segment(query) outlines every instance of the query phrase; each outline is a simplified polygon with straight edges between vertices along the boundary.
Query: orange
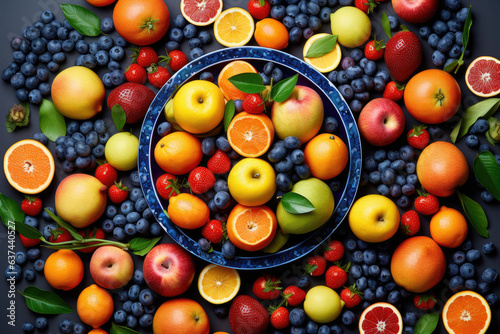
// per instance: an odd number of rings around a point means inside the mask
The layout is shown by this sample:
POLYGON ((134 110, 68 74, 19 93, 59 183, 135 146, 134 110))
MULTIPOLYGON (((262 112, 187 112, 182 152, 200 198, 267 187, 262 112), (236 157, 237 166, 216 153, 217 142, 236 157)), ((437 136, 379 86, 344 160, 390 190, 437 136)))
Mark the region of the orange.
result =
POLYGON ((245 112, 240 112, 231 121, 227 131, 227 138, 232 148, 242 156, 251 158, 258 157, 266 153, 274 139, 274 127, 270 118, 264 114, 252 114, 245 112))
POLYGON ((260 206, 249 207, 237 204, 230 213, 227 220, 227 233, 230 241, 238 248, 249 251, 257 251, 267 246, 273 239, 277 229, 277 220, 273 211, 268 207, 264 205, 260 206))
POLYGON ((486 333, 491 321, 491 309, 487 302, 482 296, 475 292, 471 291, 462 291, 453 295, 446 303, 443 309, 442 314, 443 322, 446 329, 450 334, 481 334, 486 333))
POLYGON ((180 175, 188 173, 193 169, 198 166, 203 156, 200 140, 194 136, 186 132, 179 131, 171 133, 162 138, 157 144, 154 151, 155 160, 160 167, 167 172, 176 175, 180 175))
POLYGON ((113 12, 113 20, 115 28, 119 35, 129 42, 140 46, 153 44, 161 39, 168 30, 170 21, 170 14, 166 4, 163 0, 121 0, 116 3, 113 12))
POLYGON ((441 246, 450 248, 454 248, 460 246, 467 236, 468 230, 468 226, 465 217, 458 211, 450 207, 442 206, 437 213, 432 216, 430 223, 430 229, 431 237, 441 246))
POLYGON ((323 56, 310 58, 306 56, 309 50, 314 43, 318 40, 327 36, 331 34, 321 33, 314 35, 308 39, 303 48, 303 53, 304 61, 308 63, 314 67, 319 71, 323 73, 327 73, 333 71, 339 64, 341 60, 342 56, 341 48, 339 43, 336 43, 334 49, 323 56))
POLYGON ((152 328, 154 334, 172 333, 179 334, 209 334, 210 328, 210 321, 203 307, 197 302, 193 300, 185 298, 179 298, 175 299, 171 299, 163 303, 157 310, 154 315, 152 328))
POLYGON ((286 48, 288 44, 289 36, 288 31, 284 24, 277 20, 272 18, 264 18, 256 23, 255 32, 255 39, 259 46, 280 50, 286 48))
POLYGON ((114 305, 113 298, 109 292, 95 284, 92 284, 81 292, 77 300, 77 312, 82 322, 95 328, 97 328, 105 324, 111 317, 113 313, 114 305))
POLYGON ((375 334, 379 333, 392 334, 401 334, 403 331, 403 322, 402 317, 398 309, 394 306, 388 303, 382 302, 377 302, 366 308, 361 315, 358 324, 360 334, 375 334))
POLYGON ((256 69, 252 65, 245 61, 239 60, 235 60, 227 64, 221 71, 218 76, 218 85, 223 93, 226 100, 234 100, 239 99, 244 100, 248 94, 241 91, 234 86, 228 79, 235 75, 243 73, 258 73, 256 69))
POLYGON ((439 283, 444 276, 446 268, 446 262, 444 254, 442 250, 434 240, 426 236, 416 236, 405 240, 394 251, 391 261, 391 273, 394 280, 398 285, 403 287, 412 292, 419 293, 427 291, 439 283))
POLYGON ((241 285, 240 275, 237 270, 220 266, 213 264, 208 264, 201 272, 198 279, 198 289, 202 297, 209 302, 213 304, 222 304, 228 302, 234 298, 238 292, 241 285))
POLYGON ((422 151, 417 161, 416 170, 418 178, 421 184, 426 191, 436 196, 445 197, 451 196, 457 188, 465 183, 469 175, 469 167, 465 156, 456 146, 448 142, 438 141, 430 144, 422 151))
POLYGON ((54 175, 55 167, 53 156, 45 146, 39 142, 31 139, 26 139, 15 143, 5 152, 3 165, 5 176, 10 184, 17 190, 26 194, 35 194, 39 193, 48 187, 52 180, 54 175))
POLYGON ((312 176, 322 180, 332 179, 342 173, 348 162, 348 151, 346 146, 342 139, 335 135, 326 133, 322 133, 311 139, 307 144, 304 150, 304 155, 305 161, 311 172, 312 176))
POLYGON ((468 67, 465 76, 467 86, 475 95, 483 97, 491 97, 500 93, 500 62, 498 59, 488 56, 482 56, 475 59, 468 67))
POLYGON ((84 273, 84 268, 82 260, 73 250, 62 249, 50 254, 45 263, 44 274, 47 281, 53 288, 67 291, 73 289, 82 281, 84 273))
POLYGON ((227 47, 235 47, 242 46, 248 43, 252 37, 255 28, 253 18, 248 11, 238 7, 233 7, 224 11, 219 15, 214 23, 214 36, 219 43, 227 47))
POLYGON ((109 334, 106 331, 100 328, 95 328, 97 329, 92 329, 92 330, 87 333, 89 334, 109 334))
POLYGON ((92 5, 97 7, 101 7, 109 5, 115 2, 117 0, 86 0, 88 3, 92 5))
POLYGON ((185 193, 178 194, 180 195, 170 197, 167 210, 171 221, 179 227, 189 229, 195 229, 203 226, 209 219, 210 211, 206 203, 199 198, 191 194, 185 193))

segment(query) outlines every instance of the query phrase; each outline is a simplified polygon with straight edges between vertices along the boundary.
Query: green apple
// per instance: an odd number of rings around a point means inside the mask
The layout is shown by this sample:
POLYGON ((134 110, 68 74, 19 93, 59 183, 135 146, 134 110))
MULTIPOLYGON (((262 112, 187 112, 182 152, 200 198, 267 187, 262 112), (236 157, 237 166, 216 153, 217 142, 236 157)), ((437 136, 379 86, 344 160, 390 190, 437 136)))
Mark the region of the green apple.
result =
POLYGON ((336 291, 326 286, 319 285, 310 289, 307 293, 303 304, 305 313, 312 320, 319 323, 327 323, 335 320, 339 315, 345 303, 340 298, 336 291))
POLYGON ((334 209, 335 203, 332 191, 328 185, 322 181, 316 178, 311 178, 297 182, 292 188, 291 192, 299 194, 308 199, 313 205, 315 209, 310 212, 302 214, 293 214, 285 210, 281 201, 277 206, 276 215, 279 224, 284 233, 295 234, 302 234, 310 232, 318 228, 328 221, 332 214, 334 209))
POLYGON ((261 249, 266 253, 274 253, 278 251, 285 245, 291 235, 284 233, 281 229, 277 229, 276 233, 273 239, 270 244, 268 244, 265 248, 261 249))
POLYGON ((109 164, 118 170, 123 171, 128 171, 137 167, 137 162, 139 142, 138 138, 129 132, 119 132, 110 137, 106 143, 105 148, 105 158, 109 164))
POLYGON ((366 42, 370 36, 372 29, 371 22, 367 14, 366 14, 361 10, 352 6, 345 6, 340 8, 330 15, 331 29, 333 35, 337 35, 337 42, 345 47, 354 48, 360 46, 366 42))

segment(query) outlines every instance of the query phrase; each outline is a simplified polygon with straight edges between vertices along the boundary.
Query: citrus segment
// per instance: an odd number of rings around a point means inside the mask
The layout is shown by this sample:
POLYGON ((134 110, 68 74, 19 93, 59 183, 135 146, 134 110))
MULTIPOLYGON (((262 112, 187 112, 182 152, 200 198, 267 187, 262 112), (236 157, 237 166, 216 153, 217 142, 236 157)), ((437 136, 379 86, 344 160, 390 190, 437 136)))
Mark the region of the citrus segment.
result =
POLYGON ((227 131, 227 135, 229 143, 236 152, 245 157, 258 157, 264 154, 269 149, 274 137, 274 127, 269 117, 263 114, 251 114, 244 112, 240 112, 231 122, 227 131))
POLYGON ((322 38, 331 35, 326 33, 321 33, 315 35, 308 39, 304 46, 303 53, 303 57, 305 62, 311 65, 319 71, 325 73, 332 71, 338 66, 341 60, 342 54, 341 49, 339 43, 336 43, 334 49, 328 53, 322 56, 318 57, 310 58, 306 57, 307 54, 314 42, 322 38))
POLYGON ((468 67, 465 75, 466 83, 470 90, 476 95, 483 97, 489 97, 497 95, 500 91, 500 61, 495 58, 487 56, 483 56, 475 59, 468 67))
POLYGON ((360 318, 359 323, 359 330, 361 334, 375 334, 379 333, 390 334, 400 334, 403 330, 403 323, 401 315, 397 308, 390 304, 383 302, 379 302, 369 306, 369 307, 365 309, 360 318))
POLYGON ((489 326, 491 319, 491 310, 487 302, 482 296, 475 292, 471 291, 463 291, 455 294, 445 304, 442 314, 443 322, 448 333, 453 334, 481 334, 486 332, 489 326))
POLYGON ((50 151, 41 143, 34 140, 29 139, 19 141, 12 145, 5 153, 3 162, 5 175, 9 183, 17 190, 26 194, 35 194, 39 193, 48 187, 52 180, 54 175, 55 167, 53 157, 50 151))
POLYGON ((210 264, 205 267, 199 275, 198 284, 198 289, 202 297, 209 302, 213 304, 223 304, 233 299, 238 292, 241 284, 240 276, 237 270, 220 266, 214 264, 210 264))
POLYGON ((180 5, 182 14, 186 20, 194 25, 199 26, 205 26, 210 24, 214 22, 220 14, 222 10, 223 4, 221 0, 182 0, 180 5))
POLYGON ((233 47, 242 46, 248 43, 252 37, 254 32, 254 22, 252 17, 246 10, 236 7, 223 11, 217 18, 214 24, 214 35, 219 43, 227 47, 233 47))
POLYGON ((244 100, 248 94, 241 91, 232 84, 228 79, 235 75, 243 73, 259 73, 252 65, 245 61, 237 60, 229 63, 223 68, 219 74, 218 79, 218 85, 223 93, 226 100, 234 100, 239 99, 244 100))

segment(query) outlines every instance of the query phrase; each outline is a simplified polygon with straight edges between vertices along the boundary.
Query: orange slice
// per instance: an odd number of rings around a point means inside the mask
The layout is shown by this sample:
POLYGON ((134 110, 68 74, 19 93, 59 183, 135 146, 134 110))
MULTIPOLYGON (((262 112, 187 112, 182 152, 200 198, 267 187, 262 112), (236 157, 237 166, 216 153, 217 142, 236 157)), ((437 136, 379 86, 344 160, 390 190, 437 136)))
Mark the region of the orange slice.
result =
POLYGON ((273 239, 277 229, 277 220, 273 211, 268 207, 264 205, 261 206, 249 207, 238 204, 230 212, 227 222, 227 231, 230 241, 238 248, 249 251, 256 251, 262 249, 268 245, 273 239))
POLYGON ((186 20, 194 25, 199 26, 205 26, 210 24, 215 21, 222 11, 223 4, 222 0, 181 0, 180 8, 182 14, 186 20))
POLYGON ((246 112, 241 112, 234 117, 229 126, 227 132, 227 137, 231 146, 236 152, 245 157, 258 157, 266 153, 274 139, 274 127, 269 117, 264 114, 250 114, 246 112))
POLYGON ((210 264, 205 267, 200 274, 198 280, 198 289, 202 297, 209 302, 213 304, 222 304, 228 302, 234 298, 237 294, 241 285, 240 275, 237 270, 220 266, 214 264, 210 264))
POLYGON ((475 59, 468 67, 465 76, 467 86, 475 95, 483 97, 491 97, 500 93, 500 62, 498 59, 488 56, 482 56, 475 59))
POLYGON ((308 51, 315 41, 329 35, 330 34, 324 33, 314 35, 308 39, 304 46, 303 55, 304 61, 316 68, 319 72, 325 73, 333 71, 339 64, 341 60, 342 56, 341 48, 338 42, 336 44, 333 50, 328 53, 324 55, 319 57, 311 58, 305 57, 308 51))
POLYGON ((487 302, 482 296, 475 292, 471 291, 462 291, 453 295, 446 303, 443 309, 442 314, 443 322, 448 333, 453 334, 479 334, 486 333, 491 320, 491 310, 487 302))
POLYGON ((4 156, 4 172, 9 183, 17 190, 26 194, 38 194, 48 187, 54 177, 55 166, 53 157, 50 151, 42 144, 34 140, 29 139, 19 141, 12 145, 6 152, 4 156))
POLYGON ((214 35, 219 43, 227 47, 235 47, 242 46, 248 43, 252 37, 254 32, 254 20, 248 11, 238 7, 234 7, 224 11, 219 15, 214 23, 214 35))
POLYGON ((362 334, 375 334, 379 333, 390 334, 401 334, 403 330, 403 321, 400 313, 396 307, 388 303, 383 302, 379 302, 371 305, 364 310, 359 320, 359 332, 362 334))
POLYGON ((234 100, 239 99, 244 100, 248 94, 241 91, 232 84, 228 79, 235 75, 243 73, 259 73, 252 65, 245 61, 237 60, 229 63, 222 69, 218 76, 218 85, 223 93, 226 100, 234 100))

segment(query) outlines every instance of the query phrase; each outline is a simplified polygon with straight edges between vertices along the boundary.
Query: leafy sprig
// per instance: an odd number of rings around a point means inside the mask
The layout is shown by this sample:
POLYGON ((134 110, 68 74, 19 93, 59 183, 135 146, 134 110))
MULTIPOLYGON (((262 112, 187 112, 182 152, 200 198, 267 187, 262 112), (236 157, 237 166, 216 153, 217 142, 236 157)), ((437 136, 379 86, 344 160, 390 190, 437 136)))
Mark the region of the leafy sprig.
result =
POLYGON ((461 56, 456 60, 447 65, 444 69, 446 72, 450 73, 454 70, 455 75, 456 74, 461 66, 464 64, 463 58, 464 58, 465 53, 469 40, 470 30, 472 23, 471 10, 471 6, 470 6, 466 20, 464 24, 464 28, 462 38, 463 49, 462 50, 461 56))

